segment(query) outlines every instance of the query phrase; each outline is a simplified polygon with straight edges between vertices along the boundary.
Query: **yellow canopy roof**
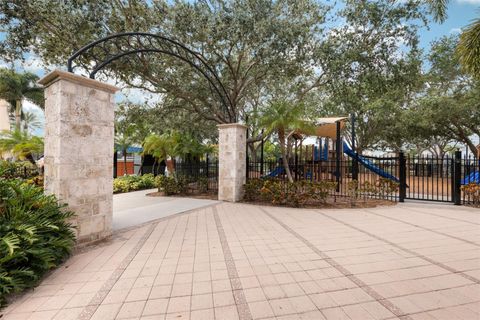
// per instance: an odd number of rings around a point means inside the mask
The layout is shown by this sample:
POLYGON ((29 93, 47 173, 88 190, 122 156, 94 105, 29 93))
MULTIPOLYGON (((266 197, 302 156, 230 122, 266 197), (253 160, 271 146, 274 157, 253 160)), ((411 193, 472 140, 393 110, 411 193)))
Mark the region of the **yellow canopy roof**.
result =
POLYGON ((345 117, 326 117, 324 118, 320 118, 315 121, 315 125, 317 126, 316 130, 315 135, 319 137, 326 137, 334 139, 336 139, 336 123, 340 121, 340 125, 341 129, 343 129, 345 125, 345 121, 349 118, 345 117))
MULTIPOLYGON (((336 122, 340 122, 341 129, 343 129, 345 125, 345 121, 349 118, 345 117, 327 117, 323 118, 318 118, 314 123, 316 127, 314 135, 320 137, 326 137, 336 139, 336 122)), ((295 135, 301 134, 305 134, 297 131, 294 135, 296 139, 301 138, 295 135)), ((308 135, 313 135, 309 133, 308 135)))

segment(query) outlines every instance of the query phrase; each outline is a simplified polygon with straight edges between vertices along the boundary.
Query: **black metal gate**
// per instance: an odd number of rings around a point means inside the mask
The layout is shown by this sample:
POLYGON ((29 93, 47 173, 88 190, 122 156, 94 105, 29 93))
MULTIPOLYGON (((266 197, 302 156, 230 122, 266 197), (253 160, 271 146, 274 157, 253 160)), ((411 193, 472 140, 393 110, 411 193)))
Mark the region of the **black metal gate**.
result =
POLYGON ((477 189, 480 182, 480 159, 476 157, 472 157, 462 158, 461 151, 456 151, 454 156, 446 155, 443 158, 430 156, 404 156, 401 153, 399 158, 400 172, 400 190, 399 195, 401 203, 404 199, 408 199, 441 202, 452 202, 457 205, 464 204, 474 204, 478 202, 478 196, 477 192, 468 192, 469 189, 477 189), (473 187, 467 188, 470 183, 473 187))
POLYGON ((454 193, 455 171, 455 158, 448 155, 442 158, 438 158, 431 156, 406 156, 405 163, 406 168, 405 173, 406 186, 405 199, 411 199, 428 201, 453 202, 455 197, 454 193))

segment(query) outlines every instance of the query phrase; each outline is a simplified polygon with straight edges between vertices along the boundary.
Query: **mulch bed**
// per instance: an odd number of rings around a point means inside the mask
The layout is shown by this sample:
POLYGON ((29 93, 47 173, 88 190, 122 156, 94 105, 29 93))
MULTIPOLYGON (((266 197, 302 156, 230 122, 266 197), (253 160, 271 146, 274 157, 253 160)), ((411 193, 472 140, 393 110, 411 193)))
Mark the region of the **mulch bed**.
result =
MULTIPOLYGON (((205 193, 201 194, 194 194, 176 195, 166 196, 167 197, 184 198, 184 197, 200 199, 214 200, 218 200, 218 196, 217 193, 205 193)), ((165 197, 164 193, 162 192, 154 192, 146 194, 146 196, 157 197, 165 197)))
MULTIPOLYGON (((339 197, 335 198, 331 197, 328 198, 326 203, 322 203, 318 202, 314 203, 308 203, 300 208, 315 209, 321 208, 324 209, 334 209, 357 208, 372 208, 380 206, 391 206, 396 205, 396 202, 391 201, 387 200, 377 199, 360 199, 353 205, 349 198, 339 197)), ((199 199, 218 200, 218 195, 215 193, 205 193, 201 194, 193 194, 179 195, 167 196, 178 198, 186 197, 199 199)), ((278 206, 266 201, 240 201, 243 203, 266 206, 278 206)), ((165 196, 163 192, 154 192, 152 193, 148 193, 147 196, 156 197, 165 196)), ((284 207, 290 207, 288 206, 281 206, 284 207)))
MULTIPOLYGON (((305 205, 297 208, 316 209, 334 209, 357 208, 372 208, 380 206, 393 206, 398 203, 391 201, 387 200, 375 199, 359 200, 354 204, 347 198, 337 198, 335 202, 333 198, 328 198, 326 203, 319 203, 321 202, 313 203, 308 203, 305 205)), ((293 206, 276 205, 266 201, 241 201, 245 203, 266 206, 291 207, 293 206)))

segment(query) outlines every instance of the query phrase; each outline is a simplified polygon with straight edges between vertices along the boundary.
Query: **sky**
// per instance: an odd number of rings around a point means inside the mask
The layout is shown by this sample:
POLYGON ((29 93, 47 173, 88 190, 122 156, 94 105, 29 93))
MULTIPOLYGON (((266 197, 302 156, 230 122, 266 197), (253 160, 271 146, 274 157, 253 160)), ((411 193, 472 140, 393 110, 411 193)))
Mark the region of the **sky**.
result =
POLYGON ((480 0, 451 0, 448 7, 448 18, 443 24, 433 23, 430 26, 430 30, 424 29, 420 31, 420 45, 426 50, 427 50, 431 42, 444 35, 455 34, 460 33, 461 29, 469 25, 473 19, 480 17, 480 0))
MULTIPOLYGON (((448 16, 445 22, 441 24, 437 23, 431 23, 429 27, 421 29, 419 33, 420 39, 420 45, 427 53, 431 42, 445 35, 456 34, 460 33, 461 29, 469 25, 473 19, 480 17, 480 0, 450 0, 447 12, 448 16)), ((146 94, 142 90, 123 88, 116 96, 116 101, 128 100, 136 102, 140 102, 145 101, 146 94)), ((38 58, 28 55, 25 63, 17 68, 35 73, 41 77, 45 75, 46 72, 38 58)), ((43 112, 30 103, 26 102, 24 107, 28 110, 36 113, 41 118, 43 118, 43 112)), ((43 130, 39 129, 36 134, 42 135, 43 130)), ((148 98, 153 99, 150 95, 148 98)), ((0 33, 0 38, 3 36, 0 33)), ((2 65, 0 60, 0 67, 2 65)))

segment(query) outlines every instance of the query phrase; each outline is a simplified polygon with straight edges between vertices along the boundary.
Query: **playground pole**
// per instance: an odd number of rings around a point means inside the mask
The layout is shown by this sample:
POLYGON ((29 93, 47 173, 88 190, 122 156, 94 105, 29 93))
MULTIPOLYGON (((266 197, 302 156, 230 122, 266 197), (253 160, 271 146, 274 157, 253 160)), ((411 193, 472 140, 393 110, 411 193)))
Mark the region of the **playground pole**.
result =
MULTIPOLYGON (((352 149, 356 154, 356 148, 355 144, 356 140, 355 127, 355 116, 352 112, 351 117, 351 125, 352 129, 351 133, 352 139, 352 149)), ((354 180, 358 180, 358 161, 355 157, 353 160, 352 158, 352 179, 354 180)))
POLYGON ((336 191, 339 192, 340 190, 340 173, 341 175, 340 168, 341 147, 341 125, 340 121, 337 121, 336 124, 336 168, 335 172, 336 178, 336 182, 337 186, 336 187, 336 191))

